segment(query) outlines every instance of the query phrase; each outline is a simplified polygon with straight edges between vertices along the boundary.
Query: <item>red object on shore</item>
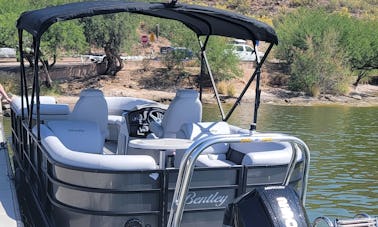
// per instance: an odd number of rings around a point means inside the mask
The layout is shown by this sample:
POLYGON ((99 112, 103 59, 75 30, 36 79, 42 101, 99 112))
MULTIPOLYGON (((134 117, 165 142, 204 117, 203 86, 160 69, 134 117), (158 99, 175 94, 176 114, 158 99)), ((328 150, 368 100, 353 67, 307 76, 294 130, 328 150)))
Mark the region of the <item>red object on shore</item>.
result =
POLYGON ((144 46, 145 45, 148 43, 148 36, 146 35, 142 35, 141 38, 141 42, 144 46))

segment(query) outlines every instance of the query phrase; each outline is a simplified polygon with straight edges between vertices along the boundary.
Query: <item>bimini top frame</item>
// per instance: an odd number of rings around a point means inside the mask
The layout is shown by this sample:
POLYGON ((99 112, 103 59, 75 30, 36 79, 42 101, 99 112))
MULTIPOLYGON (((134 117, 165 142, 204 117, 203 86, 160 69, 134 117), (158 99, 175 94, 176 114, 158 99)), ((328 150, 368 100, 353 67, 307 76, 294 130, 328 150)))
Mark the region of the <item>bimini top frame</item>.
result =
MULTIPOLYGON (((38 66, 39 52, 41 37, 48 28, 53 24, 57 22, 99 15, 123 12, 133 13, 180 21, 199 36, 207 36, 203 45, 200 41, 202 61, 206 66, 212 81, 213 86, 222 115, 222 120, 227 120, 244 95, 252 81, 257 77, 256 84, 256 95, 254 121, 251 126, 251 129, 255 129, 260 92, 259 88, 260 70, 261 66, 273 45, 278 43, 278 39, 273 28, 266 24, 251 18, 232 12, 209 7, 184 4, 179 4, 174 1, 171 3, 152 3, 136 2, 114 1, 91 1, 87 2, 81 2, 49 7, 37 10, 29 11, 22 13, 17 22, 17 26, 19 33, 19 44, 21 64, 21 95, 28 99, 27 89, 24 66, 22 42, 24 29, 33 36, 34 59, 34 77, 32 95, 32 100, 36 99, 36 104, 37 122, 39 122, 40 107, 39 98, 39 89, 38 66), (211 72, 210 68, 208 64, 205 51, 208 38, 213 35, 216 35, 240 39, 253 40, 256 51, 257 41, 263 41, 271 44, 262 59, 258 59, 256 69, 246 87, 241 94, 228 114, 225 116, 222 109, 211 72)), ((33 107, 33 102, 31 102, 31 108, 28 107, 30 126, 33 107)), ((22 108, 24 107, 23 98, 22 100, 22 108)))

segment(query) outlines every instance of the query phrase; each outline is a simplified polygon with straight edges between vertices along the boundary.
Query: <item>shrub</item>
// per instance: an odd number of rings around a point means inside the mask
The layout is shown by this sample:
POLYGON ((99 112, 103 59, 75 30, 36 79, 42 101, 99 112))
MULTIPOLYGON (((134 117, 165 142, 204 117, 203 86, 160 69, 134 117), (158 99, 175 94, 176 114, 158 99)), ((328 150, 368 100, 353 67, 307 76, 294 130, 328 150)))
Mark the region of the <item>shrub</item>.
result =
POLYGON ((346 92, 344 88, 348 86, 350 72, 346 66, 345 60, 345 54, 337 46, 337 39, 338 35, 336 31, 328 31, 325 36, 323 42, 317 44, 310 36, 306 39, 307 50, 296 49, 294 53, 295 53, 291 67, 291 73, 289 81, 289 89, 296 91, 304 91, 313 96, 317 96, 321 93, 342 94, 346 92))
POLYGON ((288 14, 277 18, 274 22, 280 40, 280 44, 276 49, 276 57, 280 59, 284 59, 290 67, 290 79, 288 85, 290 89, 310 93, 314 84, 320 85, 320 92, 337 94, 344 93, 347 91, 351 81, 352 70, 371 70, 378 67, 378 43, 376 38, 378 34, 377 29, 373 27, 377 20, 361 20, 351 17, 345 13, 328 13, 321 9, 300 9, 288 14))
POLYGON ((231 83, 229 83, 227 87, 227 95, 230 97, 235 97, 236 95, 236 90, 235 86, 231 83))
POLYGON ((227 92, 227 83, 225 81, 221 81, 217 83, 217 88, 219 93, 222 94, 226 94, 227 92))
POLYGON ((4 72, 0 72, 0 82, 4 88, 7 93, 18 94, 20 93, 20 85, 19 76, 14 73, 4 72))
POLYGON ((233 54, 228 51, 226 51, 228 42, 227 38, 221 37, 211 37, 208 44, 207 49, 207 55, 209 63, 211 67, 212 72, 215 78, 220 81, 225 80, 229 80, 235 78, 241 77, 243 75, 242 71, 239 67, 239 60, 236 55, 233 54))

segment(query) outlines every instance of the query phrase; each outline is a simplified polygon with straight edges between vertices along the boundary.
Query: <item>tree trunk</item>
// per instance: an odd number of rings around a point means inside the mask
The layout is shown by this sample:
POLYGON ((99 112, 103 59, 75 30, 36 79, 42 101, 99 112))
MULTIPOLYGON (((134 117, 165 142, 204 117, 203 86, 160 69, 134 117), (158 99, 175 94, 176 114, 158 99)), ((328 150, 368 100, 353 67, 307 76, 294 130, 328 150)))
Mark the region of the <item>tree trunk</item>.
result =
POLYGON ((118 72, 122 69, 124 65, 122 60, 120 56, 115 49, 110 46, 110 44, 107 44, 104 49, 106 56, 104 59, 106 66, 105 74, 108 75, 115 76, 117 72, 118 72))
MULTIPOLYGON (((53 59, 53 63, 50 65, 49 66, 48 60, 44 60, 42 57, 43 55, 40 51, 39 60, 42 64, 43 65, 39 68, 44 71, 44 82, 46 86, 46 87, 51 88, 52 86, 52 81, 51 77, 49 73, 50 68, 51 68, 55 65, 56 61, 56 56, 54 53, 53 59)), ((34 53, 32 52, 24 52, 24 58, 28 61, 31 68, 34 67, 34 53)))
POLYGON ((367 72, 363 70, 364 71, 361 71, 359 72, 356 80, 353 84, 353 86, 357 87, 359 83, 361 80, 362 79, 367 75, 367 72))
POLYGON ((46 60, 40 59, 40 60, 42 64, 42 68, 44 72, 45 77, 44 78, 44 82, 47 88, 51 88, 52 86, 52 80, 49 73, 49 69, 48 60, 46 60))

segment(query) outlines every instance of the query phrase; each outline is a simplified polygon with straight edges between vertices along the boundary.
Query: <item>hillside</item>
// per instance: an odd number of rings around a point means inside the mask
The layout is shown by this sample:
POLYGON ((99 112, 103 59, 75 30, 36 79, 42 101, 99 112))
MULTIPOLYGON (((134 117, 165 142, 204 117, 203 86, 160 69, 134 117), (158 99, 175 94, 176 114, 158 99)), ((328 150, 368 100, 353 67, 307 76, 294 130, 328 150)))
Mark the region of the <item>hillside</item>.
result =
POLYGON ((280 12, 285 12, 300 7, 322 7, 330 11, 341 11, 348 12, 357 17, 360 17, 368 15, 377 15, 378 9, 378 1, 362 0, 289 0, 263 0, 259 1, 249 0, 210 0, 206 1, 202 0, 197 1, 189 0, 181 0, 178 2, 197 4, 206 5, 240 12, 251 16, 260 17, 272 17, 276 16, 280 12))
MULTIPOLYGON (((63 67, 65 78, 54 78, 58 82, 59 80, 59 89, 63 96, 77 95, 83 87, 96 87, 105 91, 106 95, 128 95, 149 98, 156 100, 163 100, 172 98, 176 88, 181 87, 196 87, 195 79, 199 72, 199 67, 189 61, 185 65, 185 74, 180 74, 180 72, 168 72, 162 63, 157 61, 147 61, 137 62, 127 61, 125 67, 116 77, 105 76, 81 77, 83 76, 68 77, 71 71, 70 65, 80 64, 78 59, 73 59, 73 63, 65 60, 57 63, 59 70, 63 67)), ((207 1, 192 1, 182 0, 181 2, 200 4, 236 11, 252 16, 269 23, 272 23, 272 19, 280 13, 289 11, 299 7, 314 7, 321 6, 330 11, 339 11, 348 12, 357 17, 372 15, 377 11, 377 2, 366 0, 356 0, 352 1, 342 0, 331 1, 297 0, 272 0, 256 1, 248 0, 244 1, 240 0, 217 1, 213 0, 207 1)), ((355 91, 352 87, 350 91, 346 96, 340 96, 322 95, 317 98, 309 97, 300 92, 292 92, 285 90, 283 86, 275 88, 274 84, 283 84, 283 81, 287 79, 287 68, 282 64, 271 56, 263 69, 262 79, 263 99, 264 103, 293 104, 338 103, 349 103, 353 105, 376 105, 377 101, 378 91, 377 86, 364 85, 360 86, 355 91)), ((226 102, 230 100, 234 100, 247 81, 252 72, 252 63, 241 63, 240 67, 244 72, 244 77, 232 80, 228 84, 236 89, 233 95, 222 94, 222 100, 226 102)), ((169 41, 161 37, 160 39, 147 48, 136 46, 135 51, 136 55, 146 55, 159 53, 160 47, 170 45, 169 41)), ((247 102, 253 98, 253 88, 247 92, 247 102)), ((0 60, 0 71, 5 71, 9 69, 4 69, 0 60)), ((208 93, 209 100, 213 97, 210 89, 208 93)), ((139 36, 143 33, 148 31, 140 31, 139 36)))

